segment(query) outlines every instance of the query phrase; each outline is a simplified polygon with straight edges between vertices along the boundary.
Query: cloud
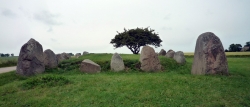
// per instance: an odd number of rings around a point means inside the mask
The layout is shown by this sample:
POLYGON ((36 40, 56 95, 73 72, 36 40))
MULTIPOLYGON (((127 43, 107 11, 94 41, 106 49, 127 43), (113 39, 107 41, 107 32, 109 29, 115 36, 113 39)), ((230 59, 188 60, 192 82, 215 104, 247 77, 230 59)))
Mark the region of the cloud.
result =
POLYGON ((52 43, 53 42, 57 42, 57 40, 53 38, 51 38, 52 43))
POLYGON ((12 18, 17 16, 15 13, 8 9, 4 9, 1 13, 3 15, 7 17, 11 17, 12 18))
POLYGON ((167 14, 164 18, 164 20, 170 20, 170 18, 171 14, 167 14))
POLYGON ((51 26, 47 31, 48 32, 52 32, 53 30, 51 26))
POLYGON ((170 27, 166 27, 164 26, 160 29, 165 30, 172 30, 174 28, 170 27))
POLYGON ((42 22, 47 25, 61 25, 62 23, 55 20, 59 17, 59 15, 50 13, 51 12, 45 11, 43 11, 39 13, 35 13, 34 15, 34 19, 35 19, 42 22))

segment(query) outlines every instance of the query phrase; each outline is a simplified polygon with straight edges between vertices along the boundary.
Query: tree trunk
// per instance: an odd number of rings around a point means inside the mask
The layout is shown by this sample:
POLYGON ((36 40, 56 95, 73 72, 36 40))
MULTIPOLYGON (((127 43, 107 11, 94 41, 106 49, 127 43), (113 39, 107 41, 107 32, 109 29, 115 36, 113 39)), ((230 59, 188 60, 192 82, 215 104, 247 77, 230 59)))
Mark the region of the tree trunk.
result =
POLYGON ((127 46, 132 52, 134 54, 138 54, 140 50, 140 46, 127 46))

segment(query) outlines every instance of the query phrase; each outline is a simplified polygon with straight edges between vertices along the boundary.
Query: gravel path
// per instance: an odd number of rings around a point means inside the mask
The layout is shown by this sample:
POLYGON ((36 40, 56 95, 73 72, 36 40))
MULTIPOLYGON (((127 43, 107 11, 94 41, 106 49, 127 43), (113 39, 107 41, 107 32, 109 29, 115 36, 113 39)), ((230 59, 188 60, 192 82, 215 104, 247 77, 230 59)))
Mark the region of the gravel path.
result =
POLYGON ((3 73, 12 71, 16 70, 16 66, 12 66, 14 67, 8 67, 0 68, 0 74, 3 73))

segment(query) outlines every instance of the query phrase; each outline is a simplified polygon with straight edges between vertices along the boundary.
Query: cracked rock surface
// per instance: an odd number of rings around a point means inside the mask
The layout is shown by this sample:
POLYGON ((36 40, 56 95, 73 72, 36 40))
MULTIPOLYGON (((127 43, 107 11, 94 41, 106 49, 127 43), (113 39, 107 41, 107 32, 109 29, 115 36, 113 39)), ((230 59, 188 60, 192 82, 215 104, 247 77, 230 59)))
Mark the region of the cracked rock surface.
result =
POLYGON ((19 74, 25 76, 29 76, 41 73, 43 73, 45 70, 44 62, 43 49, 41 44, 35 40, 31 38, 29 41, 22 46, 19 54, 17 66, 16 70, 17 74, 19 74))
POLYGON ((228 65, 226 56, 224 50, 223 46, 220 40, 215 34, 210 32, 207 32, 200 35, 197 40, 195 50, 192 68, 191 74, 199 74, 201 75, 206 74, 217 74, 228 75, 228 65))
POLYGON ((161 70, 161 66, 158 56, 155 52, 155 51, 152 47, 146 46, 144 46, 141 51, 140 60, 141 66, 141 70, 148 72, 154 72, 159 71, 161 70))

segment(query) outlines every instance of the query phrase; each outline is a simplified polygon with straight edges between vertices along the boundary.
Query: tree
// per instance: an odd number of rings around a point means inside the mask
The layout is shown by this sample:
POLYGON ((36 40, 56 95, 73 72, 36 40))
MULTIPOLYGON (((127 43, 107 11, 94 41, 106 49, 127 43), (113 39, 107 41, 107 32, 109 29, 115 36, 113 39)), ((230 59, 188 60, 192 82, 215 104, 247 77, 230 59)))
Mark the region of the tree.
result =
POLYGON ((241 51, 242 47, 241 44, 231 44, 229 47, 229 52, 234 52, 241 51))
POLYGON ((152 45, 156 47, 154 48, 160 47, 162 41, 156 32, 155 34, 154 31, 155 30, 147 28, 143 28, 129 29, 128 30, 124 28, 124 32, 120 33, 117 31, 118 34, 112 39, 110 43, 113 44, 114 47, 117 48, 125 46, 132 51, 133 54, 138 54, 141 46, 152 45))
POLYGON ((250 47, 250 41, 246 42, 245 48, 246 47, 250 47))
POLYGON ((11 55, 9 54, 4 54, 5 57, 9 57, 11 55))
POLYGON ((4 54, 2 53, 0 53, 1 57, 4 57, 4 54))

